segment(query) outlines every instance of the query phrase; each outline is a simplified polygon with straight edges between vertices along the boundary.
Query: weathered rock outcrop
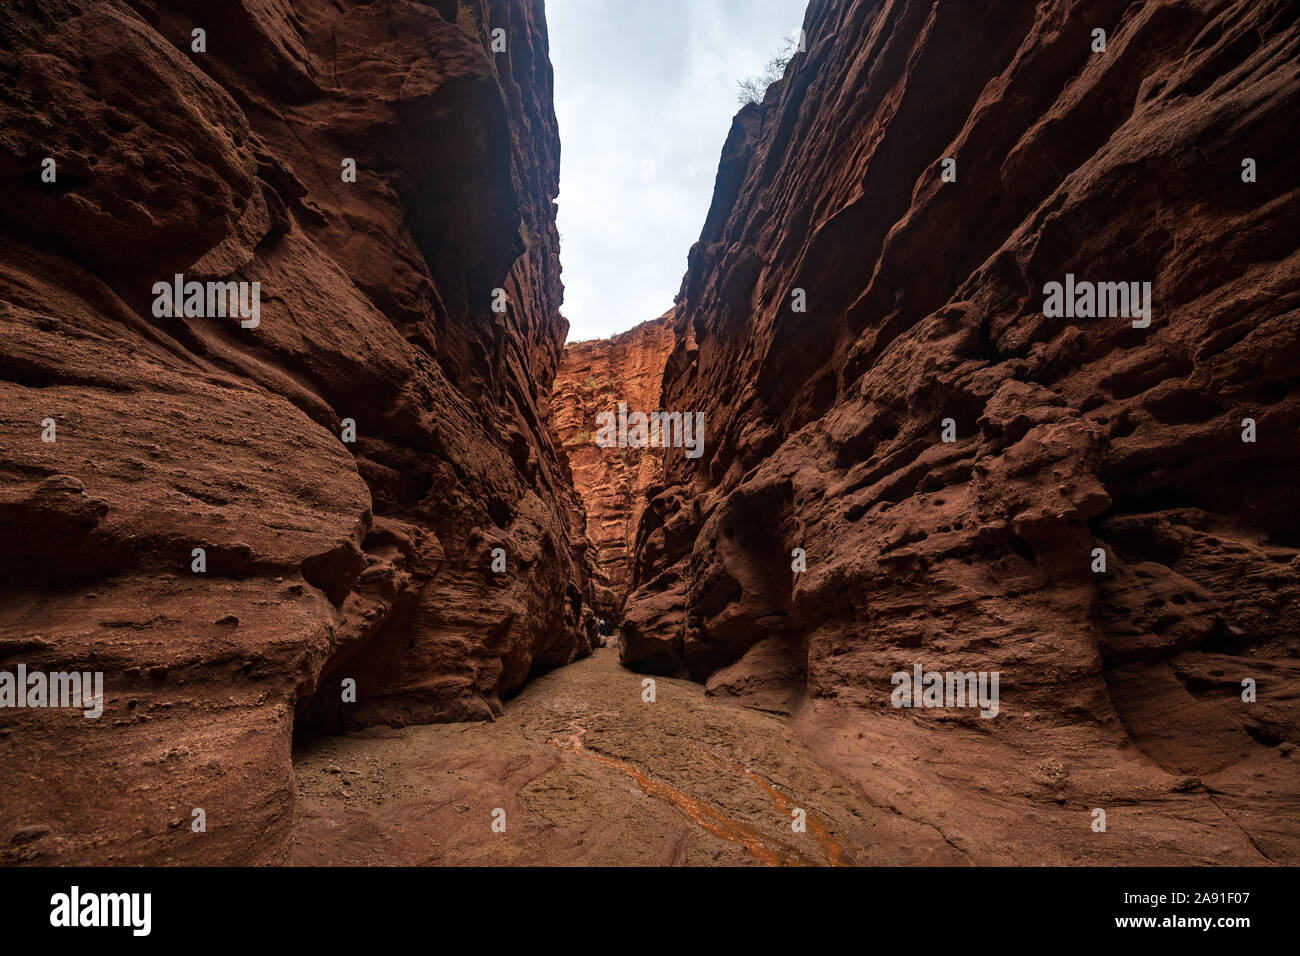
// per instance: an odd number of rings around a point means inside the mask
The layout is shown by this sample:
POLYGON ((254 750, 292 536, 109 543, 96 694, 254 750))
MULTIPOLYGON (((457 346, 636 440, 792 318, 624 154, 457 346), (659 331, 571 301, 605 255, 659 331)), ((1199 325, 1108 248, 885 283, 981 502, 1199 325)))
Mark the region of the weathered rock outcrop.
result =
POLYGON ((598 414, 618 412, 619 403, 625 403, 630 411, 648 413, 661 410, 659 402, 664 366, 673 345, 672 312, 608 339, 567 344, 556 379, 551 404, 552 420, 570 463, 574 486, 585 504, 587 531, 595 550, 593 558, 599 583, 609 590, 607 614, 616 612, 626 598, 632 577, 631 560, 639 521, 649 493, 656 493, 663 476, 664 447, 600 447, 596 442, 598 414))
POLYGON ((554 215, 559 153, 541 0, 202 2, 198 0, 19 0, 0 16, 0 177, 6 196, 0 215, 0 523, 0 670, 103 672, 103 717, 36 707, 0 710, 0 855, 5 861, 270 863, 286 860, 293 795, 292 732, 394 722, 486 718, 533 673, 590 652, 595 637, 576 501, 548 425, 547 398, 565 338, 554 215), (184 280, 259 283, 260 311, 254 328, 231 318, 159 316, 154 283, 184 280), (40 838, 10 845, 9 834, 22 826, 49 827, 40 838), (504 29, 507 52, 489 52, 494 29, 504 29), (204 810, 207 832, 193 832, 194 810, 204 810))
POLYGON ((714 201, 677 301, 675 347, 664 374, 664 405, 707 410, 709 445, 698 463, 675 456, 639 527, 636 586, 622 629, 624 661, 650 671, 686 672, 724 694, 795 684, 810 696, 795 717, 816 753, 857 781, 868 799, 939 828, 957 859, 979 862, 1300 862, 1300 637, 1300 522, 1292 499, 1300 452, 1300 165, 1291 140, 1300 101, 1300 32, 1294 3, 1205 0, 990 3, 812 0, 805 22, 807 45, 762 102, 739 113, 723 152, 714 201), (987 720, 970 708, 894 709, 892 674, 924 670, 1000 673, 1000 714, 987 720), (1044 287, 1071 274, 1081 282, 1152 282, 1151 319, 1047 317, 1044 287), (1245 680, 1256 682, 1257 702, 1242 700, 1245 680))

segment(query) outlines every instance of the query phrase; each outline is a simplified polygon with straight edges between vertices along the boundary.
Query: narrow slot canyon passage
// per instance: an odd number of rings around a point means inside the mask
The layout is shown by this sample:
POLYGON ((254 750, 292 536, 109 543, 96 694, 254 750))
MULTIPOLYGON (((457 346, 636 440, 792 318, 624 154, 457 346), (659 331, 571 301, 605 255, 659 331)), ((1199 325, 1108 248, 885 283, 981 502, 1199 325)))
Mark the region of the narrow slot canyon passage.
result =
POLYGON ((346 865, 1055 866, 1275 867, 1300 864, 1300 155, 1300 7, 1292 0, 989 0, 662 0, 25 0, 0 14, 0 159, 7 189, 0 227, 0 865, 33 867, 346 865))
MULTIPOLYGON (((862 803, 850 784, 818 765, 789 723, 784 699, 754 698, 750 707, 728 704, 686 678, 655 677, 651 696, 643 675, 619 664, 617 625, 632 577, 631 566, 641 511, 663 477, 663 456, 672 449, 601 447, 594 441, 595 417, 624 403, 635 409, 657 409, 660 383, 673 340, 671 313, 610 338, 566 346, 551 401, 552 420, 583 505, 593 552, 595 609, 611 633, 591 656, 532 678, 495 721, 398 727, 377 726, 342 734, 328 716, 345 710, 328 693, 301 711, 294 755, 297 784, 293 860, 297 865, 732 865, 805 866, 960 862, 960 854, 929 825, 862 803), (497 809, 505 810, 506 834, 493 834, 489 825, 497 809)), ((393 641, 378 643, 337 668, 337 675, 360 672, 367 654, 383 657, 402 652, 393 641)), ((792 684, 780 688, 793 700, 799 689, 792 684)), ((339 681, 326 676, 319 683, 331 690, 339 681)))
MULTIPOLYGON (((487 520, 437 554, 437 585, 394 604, 381 628, 331 662, 298 712, 291 860, 301 864, 1068 865, 1072 864, 1261 865, 1295 859, 1300 837, 1289 817, 1300 802, 1297 766, 1296 520, 1283 505, 1295 449, 1242 443, 1238 422, 1273 415, 1273 434, 1300 421, 1291 335, 1297 250, 1274 245, 1261 205, 1249 215, 1260 241, 1238 266, 1258 271, 1279 305, 1252 304, 1167 251, 1205 236, 1179 233, 1167 211, 1203 201, 1199 185, 1130 176, 1129 152, 1164 162, 1149 133, 1166 120, 1160 108, 1103 121, 1074 84, 1124 99, 1157 74, 1150 96, 1205 86, 1207 45, 1250 57, 1256 47, 1225 32, 1225 11, 1125 17, 1131 28, 1181 37, 1149 66, 1090 54, 1078 10, 1057 11, 1074 30, 1068 70, 1043 78, 1032 65, 1044 53, 1035 20, 1019 9, 977 24, 944 4, 928 26, 921 5, 816 1, 804 17, 810 48, 788 53, 734 118, 718 162, 711 203, 672 309, 618 333, 527 355, 544 370, 529 439, 506 433, 513 469, 540 486, 554 513, 531 527, 527 497, 489 497, 487 520), (1084 270, 1090 241, 1106 268, 1214 290, 1226 316, 1211 320, 1174 297, 1151 329, 1126 314, 1068 326, 1033 294, 1084 270), (1028 130, 1011 97, 979 98, 993 81, 1111 141, 1081 167, 1051 123, 1028 130), (633 418, 677 415, 676 443, 629 438, 633 418), (964 680, 995 680, 991 711, 952 691, 964 680), (1042 211, 1064 208, 1099 234, 1087 240, 1042 211), (867 47, 876 65, 844 88, 840 79, 867 47), (1258 704, 1240 692, 1243 675, 1271 688, 1258 704), (1265 368, 1251 334, 1288 357, 1265 368), (338 683, 356 677, 361 699, 338 703, 338 683), (953 68, 963 80, 941 96, 930 85, 953 68), (1004 160, 1025 186, 1000 193, 1004 160), (928 680, 948 680, 948 696, 921 697, 928 680), (1254 502, 1235 489, 1247 459, 1254 502), (921 94, 894 106, 896 82, 921 94), (697 449, 680 426, 698 421, 697 449)), ((1300 165, 1276 152, 1268 121, 1288 98, 1260 62, 1256 142, 1279 170, 1266 188, 1294 213, 1300 165)), ((372 543, 396 569, 430 563, 399 530, 372 543)), ((1257 197, 1233 176, 1211 198, 1239 211, 1257 197)), ((1259 14, 1274 53, 1292 43, 1286 18, 1259 14)), ((588 277, 570 272, 579 319, 591 319, 588 277)), ((1209 132, 1187 125, 1176 134, 1198 155, 1209 132)), ((629 258, 611 271, 634 276, 636 250, 608 241, 629 258)))

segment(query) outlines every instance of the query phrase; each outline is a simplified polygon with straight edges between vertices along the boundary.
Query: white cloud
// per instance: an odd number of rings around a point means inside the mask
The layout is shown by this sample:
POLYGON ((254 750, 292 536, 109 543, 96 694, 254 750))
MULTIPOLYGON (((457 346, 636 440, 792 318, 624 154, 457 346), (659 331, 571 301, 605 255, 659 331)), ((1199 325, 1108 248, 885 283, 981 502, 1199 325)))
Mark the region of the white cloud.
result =
POLYGON ((686 266, 687 251, 698 238, 710 202, 720 152, 737 108, 737 81, 760 72, 770 56, 801 27, 806 0, 550 0, 546 4, 562 152, 559 216, 566 295, 562 310, 570 322, 570 341, 608 336, 660 315, 671 306, 686 266), (643 182, 643 162, 654 162, 655 182, 643 182))

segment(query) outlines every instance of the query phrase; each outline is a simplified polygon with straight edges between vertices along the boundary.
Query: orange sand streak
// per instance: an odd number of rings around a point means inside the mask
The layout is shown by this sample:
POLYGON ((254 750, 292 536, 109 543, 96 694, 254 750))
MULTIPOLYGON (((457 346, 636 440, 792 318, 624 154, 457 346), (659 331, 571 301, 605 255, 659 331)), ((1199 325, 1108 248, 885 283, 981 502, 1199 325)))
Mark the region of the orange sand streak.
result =
POLYGON ((781 852, 771 849, 765 841, 769 839, 749 825, 729 818, 707 803, 661 781, 655 780, 630 763, 588 751, 581 739, 588 730, 572 722, 573 734, 559 735, 547 742, 587 760, 616 769, 633 778, 643 790, 649 794, 666 800, 679 808, 693 822, 714 836, 740 845, 766 865, 818 865, 797 851, 781 846, 781 852))
MULTIPOLYGON (((846 866, 851 864, 846 855, 846 848, 830 834, 828 829, 812 811, 806 811, 807 835, 820 845, 826 857, 826 862, 832 866, 846 866)), ((778 809, 782 815, 788 817, 797 805, 781 793, 765 780, 733 762, 725 762, 707 751, 699 750, 703 755, 720 766, 727 767, 751 780, 771 795, 775 800, 778 809)))

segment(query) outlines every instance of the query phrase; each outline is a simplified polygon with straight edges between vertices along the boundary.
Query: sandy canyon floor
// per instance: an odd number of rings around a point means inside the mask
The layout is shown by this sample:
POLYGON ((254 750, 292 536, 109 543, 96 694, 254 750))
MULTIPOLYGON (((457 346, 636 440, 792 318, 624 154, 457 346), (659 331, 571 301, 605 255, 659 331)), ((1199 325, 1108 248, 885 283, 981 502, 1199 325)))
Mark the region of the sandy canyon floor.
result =
MULTIPOLYGON (((917 758, 925 749, 895 720, 878 732, 811 733, 808 704, 791 717, 712 697, 691 681, 657 678, 655 702, 642 701, 642 676, 620 667, 616 649, 603 647, 592 657, 534 679, 495 722, 383 728, 318 740, 294 753, 298 785, 294 861, 297 865, 964 865, 979 863, 1268 865, 1288 858, 1285 807, 1295 800, 1293 762, 1278 753, 1216 777, 1189 793, 1185 782, 1168 777, 1134 748, 1101 756, 1080 750, 1065 757, 1072 772, 1028 752, 998 754, 958 731, 944 731, 940 768, 917 758), (1101 835, 1090 828, 1089 810, 1102 786, 1110 788, 1111 830, 1101 835), (807 812, 804 832, 791 828, 796 808, 807 812), (505 810, 505 833, 491 829, 496 810, 505 810), (1236 793, 1259 790, 1259 799, 1244 800, 1236 793), (830 771, 823 764, 843 768, 852 780, 830 771)), ((1061 753, 1048 731, 1026 729, 1025 736, 1061 753)))
POLYGON ((318 740, 295 754, 298 790, 295 862, 300 865, 680 864, 693 865, 843 865, 900 862, 959 862, 960 855, 932 826, 867 803, 846 781, 820 767, 781 715, 720 702, 691 681, 657 678, 655 702, 642 701, 642 676, 619 667, 617 650, 603 647, 591 657, 533 680, 495 722, 372 730, 318 740), (506 833, 492 832, 495 809, 505 809, 506 833), (806 810, 806 832, 793 832, 794 809, 806 810))

